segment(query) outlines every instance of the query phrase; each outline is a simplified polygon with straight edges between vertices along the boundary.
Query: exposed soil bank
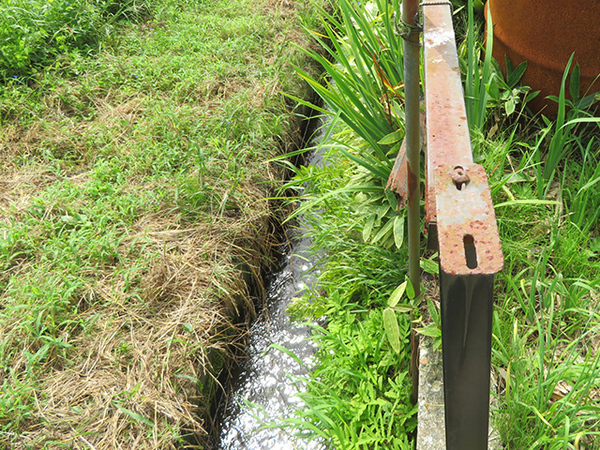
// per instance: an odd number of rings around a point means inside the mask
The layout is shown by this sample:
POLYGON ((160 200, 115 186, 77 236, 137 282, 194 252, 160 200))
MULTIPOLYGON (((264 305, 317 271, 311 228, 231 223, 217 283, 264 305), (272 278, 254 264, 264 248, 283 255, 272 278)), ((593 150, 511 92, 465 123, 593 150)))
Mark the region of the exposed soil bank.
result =
MULTIPOLYGON (((240 305, 228 309, 229 317, 234 327, 220 373, 212 377, 205 377, 206 382, 214 386, 214 397, 210 411, 205 419, 211 425, 208 448, 222 448, 223 422, 228 422, 230 414, 240 412, 234 407, 227 406, 233 401, 240 401, 239 394, 237 399, 228 399, 239 383, 240 371, 269 370, 267 366, 262 367, 262 362, 258 362, 256 367, 249 367, 247 359, 260 360, 269 344, 267 334, 272 332, 280 334, 282 340, 290 333, 294 334, 284 309, 291 299, 288 291, 295 287, 289 284, 300 280, 302 270, 298 262, 290 263, 291 259, 296 261, 298 257, 290 254, 292 250, 302 246, 304 253, 308 250, 306 241, 299 238, 293 230, 286 230, 282 224, 289 211, 284 200, 273 208, 272 233, 259 239, 263 249, 263 260, 253 269, 248 267, 240 266, 247 293, 240 305)), ((308 144, 319 122, 312 111, 301 111, 295 116, 296 138, 288 142, 289 152, 300 150, 308 144)), ((289 383, 284 369, 270 376, 289 383)), ((312 91, 306 91, 306 97, 310 102, 317 101, 312 91)), ((293 158, 293 164, 302 164, 305 158, 301 156, 293 158)), ((282 170, 281 175, 282 179, 288 179, 290 173, 286 170, 282 170)), ((235 442, 227 444, 235 448, 235 442)))

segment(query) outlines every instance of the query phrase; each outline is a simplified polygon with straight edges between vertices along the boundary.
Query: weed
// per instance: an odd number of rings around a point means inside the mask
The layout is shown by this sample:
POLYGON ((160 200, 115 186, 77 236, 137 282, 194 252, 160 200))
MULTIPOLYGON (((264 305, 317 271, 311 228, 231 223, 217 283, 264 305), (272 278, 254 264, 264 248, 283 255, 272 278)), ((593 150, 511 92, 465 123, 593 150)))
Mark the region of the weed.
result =
MULTIPOLYGON (((582 104, 575 95, 572 101, 567 99, 567 74, 574 72, 571 92, 577 88, 577 69, 572 70, 570 61, 566 66, 561 92, 557 98, 559 113, 556 122, 543 118, 528 128, 514 122, 501 131, 495 130, 492 139, 480 143, 481 137, 473 137, 482 153, 478 156, 490 173, 490 186, 496 202, 496 210, 507 268, 500 275, 500 302, 494 314, 493 363, 500 378, 500 405, 496 414, 503 442, 509 448, 576 448, 580 445, 595 449, 599 423, 596 406, 597 394, 593 387, 599 378, 598 352, 584 343, 596 332, 598 321, 598 267, 591 244, 596 231, 595 201, 587 194, 597 177, 595 164, 586 165, 597 157, 590 151, 596 139, 593 128, 578 125, 595 123, 586 110, 594 101, 589 95, 582 104)), ((509 67, 504 92, 513 89, 506 99, 519 92, 526 93, 528 88, 510 87, 524 69, 509 67)), ((492 90, 493 104, 504 97, 492 90)), ((510 114, 514 107, 504 103, 505 114, 510 114)), ((526 107, 519 114, 526 115, 526 107)))
MULTIPOLYGON (((289 308, 295 318, 313 322, 313 338, 319 346, 316 368, 312 371, 305 392, 301 394, 303 405, 295 416, 283 421, 302 437, 328 443, 337 448, 410 448, 416 424, 416 410, 410 402, 411 380, 408 374, 410 315, 406 313, 413 309, 407 296, 407 282, 399 283, 399 270, 406 262, 405 246, 394 247, 394 238, 385 227, 372 234, 364 230, 372 226, 364 218, 379 213, 382 218, 391 210, 376 180, 369 189, 365 181, 375 178, 345 152, 341 145, 331 145, 327 140, 323 145, 327 159, 321 167, 301 167, 289 187, 303 186, 306 197, 300 211, 320 210, 317 216, 309 214, 304 220, 310 221, 309 232, 313 240, 315 252, 325 251, 317 292, 310 293, 289 308)), ((332 123, 325 135, 332 135, 336 130, 340 140, 348 140, 352 132, 343 125, 332 123)), ((359 140, 351 140, 353 147, 359 140)))
POLYGON ((9 80, 19 81, 39 71, 46 65, 56 63, 58 57, 63 56, 76 60, 80 54, 88 54, 101 48, 102 41, 110 32, 113 23, 120 18, 136 19, 147 18, 151 10, 149 4, 139 1, 102 0, 94 3, 78 0, 52 2, 16 0, 4 0, 0 6, 0 39, 3 43, 0 53, 0 79, 5 82, 9 80))

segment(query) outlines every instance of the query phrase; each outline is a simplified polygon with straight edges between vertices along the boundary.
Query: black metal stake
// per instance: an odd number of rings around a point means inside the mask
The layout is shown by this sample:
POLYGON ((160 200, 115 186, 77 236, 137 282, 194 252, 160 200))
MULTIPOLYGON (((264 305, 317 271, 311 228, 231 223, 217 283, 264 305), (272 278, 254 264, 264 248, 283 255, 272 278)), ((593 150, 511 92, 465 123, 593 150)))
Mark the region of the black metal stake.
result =
POLYGON ((471 275, 463 276, 449 275, 440 270, 443 362, 444 370, 445 414, 447 450, 482 450, 488 447, 490 372, 494 275, 471 275))

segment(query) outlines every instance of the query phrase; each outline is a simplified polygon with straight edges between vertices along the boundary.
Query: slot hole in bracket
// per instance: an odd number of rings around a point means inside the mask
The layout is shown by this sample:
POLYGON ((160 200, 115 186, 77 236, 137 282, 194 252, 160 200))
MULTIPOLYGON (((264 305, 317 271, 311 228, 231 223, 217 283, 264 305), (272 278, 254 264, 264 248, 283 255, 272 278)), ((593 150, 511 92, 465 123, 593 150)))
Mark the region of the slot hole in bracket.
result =
POLYGON ((478 264, 477 259, 477 254, 474 242, 474 239, 472 235, 465 235, 463 239, 464 248, 465 254, 466 264, 469 269, 473 269, 477 268, 478 264))

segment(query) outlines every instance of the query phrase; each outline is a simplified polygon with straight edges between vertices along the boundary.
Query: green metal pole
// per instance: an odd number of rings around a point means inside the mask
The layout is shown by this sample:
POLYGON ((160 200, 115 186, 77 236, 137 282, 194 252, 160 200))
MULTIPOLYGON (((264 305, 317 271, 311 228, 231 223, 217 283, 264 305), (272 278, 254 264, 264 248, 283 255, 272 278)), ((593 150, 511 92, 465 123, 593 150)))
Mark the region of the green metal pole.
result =
MULTIPOLYGON (((408 196, 407 201, 408 223, 409 268, 409 278, 414 289, 416 298, 420 296, 420 166, 420 75, 419 69, 420 61, 419 31, 414 29, 415 21, 419 6, 418 0, 402 0, 402 13, 403 21, 410 27, 411 31, 408 36, 404 36, 404 64, 405 120, 405 136, 407 163, 407 174, 408 196)), ((411 332, 411 365, 412 391, 411 400, 413 404, 417 404, 418 398, 419 373, 418 368, 419 338, 414 329, 411 332)))
MULTIPOLYGON (((408 176, 408 197, 407 202, 408 220, 409 272, 409 278, 414 288, 416 296, 420 296, 420 185, 419 181, 420 173, 420 132, 419 125, 420 116, 420 75, 419 68, 420 60, 419 31, 413 30, 404 40, 404 66, 405 118, 408 176)), ((402 13, 403 21, 410 26, 414 26, 419 6, 418 0, 403 0, 402 5, 402 13)))

